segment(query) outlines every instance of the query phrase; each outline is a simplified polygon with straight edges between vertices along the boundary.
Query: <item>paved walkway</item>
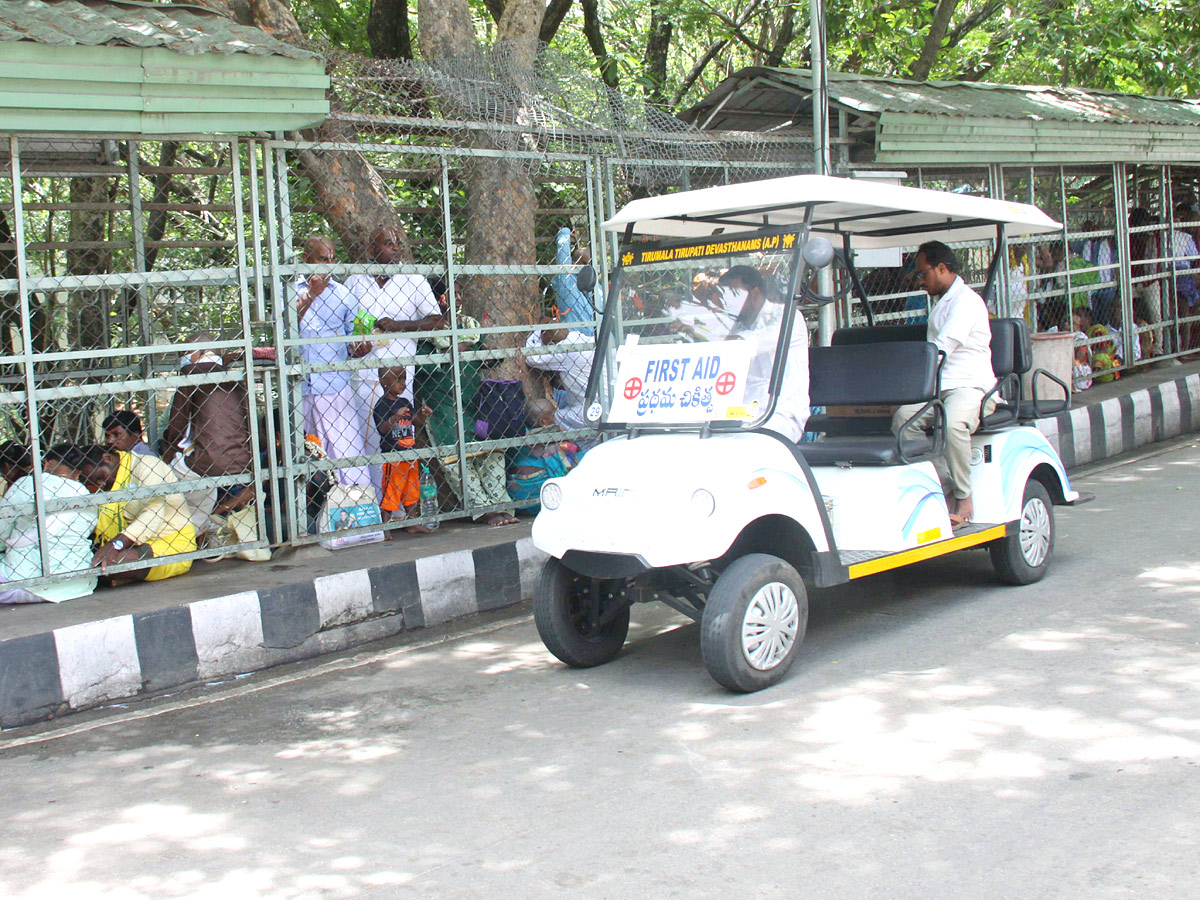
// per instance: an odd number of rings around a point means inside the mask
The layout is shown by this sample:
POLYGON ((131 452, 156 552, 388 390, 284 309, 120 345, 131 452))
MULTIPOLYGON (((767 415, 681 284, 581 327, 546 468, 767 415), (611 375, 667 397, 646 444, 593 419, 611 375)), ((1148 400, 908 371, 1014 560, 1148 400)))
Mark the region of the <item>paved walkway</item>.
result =
MULTIPOLYGON (((126 697, 267 668, 516 604, 530 595, 534 575, 544 556, 531 545, 528 521, 499 529, 468 523, 448 523, 434 536, 399 535, 391 542, 333 552, 315 546, 277 553, 272 562, 196 562, 190 574, 163 582, 130 586, 63 603, 0 609, 0 728, 17 726, 126 697)), ((1200 360, 1171 365, 1163 363, 1078 395, 1071 411, 1037 422, 1069 469, 1129 452, 1145 445, 1200 430, 1200 360)))

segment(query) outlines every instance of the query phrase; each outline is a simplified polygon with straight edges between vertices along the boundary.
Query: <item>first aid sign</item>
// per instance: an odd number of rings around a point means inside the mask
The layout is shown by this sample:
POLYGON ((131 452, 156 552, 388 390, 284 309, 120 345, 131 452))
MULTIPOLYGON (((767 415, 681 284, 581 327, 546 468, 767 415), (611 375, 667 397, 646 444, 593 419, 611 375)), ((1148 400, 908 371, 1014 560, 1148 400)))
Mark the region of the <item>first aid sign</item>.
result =
POLYGON ((728 419, 730 407, 742 407, 747 373, 756 348, 753 342, 740 340, 680 344, 628 344, 621 349, 614 399, 608 420, 612 422, 645 423, 686 423, 728 419))

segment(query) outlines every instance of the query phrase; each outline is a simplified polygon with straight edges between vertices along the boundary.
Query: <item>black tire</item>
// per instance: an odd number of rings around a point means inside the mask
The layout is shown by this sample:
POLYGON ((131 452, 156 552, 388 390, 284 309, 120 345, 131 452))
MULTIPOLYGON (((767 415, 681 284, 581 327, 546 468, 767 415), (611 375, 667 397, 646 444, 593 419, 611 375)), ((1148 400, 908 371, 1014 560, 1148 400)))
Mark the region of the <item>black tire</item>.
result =
POLYGON ((809 608, 803 580, 796 570, 782 559, 766 554, 750 554, 737 560, 722 573, 711 591, 702 616, 701 647, 703 659, 711 675, 717 682, 731 691, 752 692, 772 686, 782 679, 794 662, 806 631, 809 608), (765 604, 784 615, 782 626, 774 629, 775 651, 766 646, 768 659, 752 662, 753 646, 749 651, 743 638, 747 615, 752 605, 765 604), (795 606, 793 615, 787 595, 779 589, 786 587, 795 606), (761 596, 759 592, 773 584, 775 589, 761 596))
POLYGON ((1041 580, 1048 569, 1054 546, 1055 530, 1053 504, 1047 489, 1041 482, 1032 479, 1026 482, 1017 532, 989 545, 991 560, 997 575, 1004 583, 1015 585, 1027 585, 1041 580))
POLYGON ((630 621, 630 606, 619 594, 620 581, 600 581, 577 574, 566 568, 559 560, 551 558, 544 566, 535 587, 533 602, 535 623, 542 641, 552 654, 567 665, 577 668, 588 668, 606 663, 618 655, 626 639, 630 621), (590 626, 588 621, 593 585, 599 593, 599 618, 604 621, 598 627, 590 626))

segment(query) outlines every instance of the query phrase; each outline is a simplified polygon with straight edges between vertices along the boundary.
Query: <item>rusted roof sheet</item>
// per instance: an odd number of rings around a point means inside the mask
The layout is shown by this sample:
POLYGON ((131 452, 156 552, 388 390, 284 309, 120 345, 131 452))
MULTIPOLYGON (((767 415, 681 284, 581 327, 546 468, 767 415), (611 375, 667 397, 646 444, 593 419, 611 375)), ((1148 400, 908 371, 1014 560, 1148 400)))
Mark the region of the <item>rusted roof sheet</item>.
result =
POLYGON ((134 2, 127 0, 6 0, 0 4, 0 42, 26 41, 51 45, 105 45, 141 48, 162 48, 186 55, 217 54, 247 54, 260 57, 279 56, 294 59, 316 59, 317 55, 277 40, 258 28, 238 24, 203 7, 134 2))

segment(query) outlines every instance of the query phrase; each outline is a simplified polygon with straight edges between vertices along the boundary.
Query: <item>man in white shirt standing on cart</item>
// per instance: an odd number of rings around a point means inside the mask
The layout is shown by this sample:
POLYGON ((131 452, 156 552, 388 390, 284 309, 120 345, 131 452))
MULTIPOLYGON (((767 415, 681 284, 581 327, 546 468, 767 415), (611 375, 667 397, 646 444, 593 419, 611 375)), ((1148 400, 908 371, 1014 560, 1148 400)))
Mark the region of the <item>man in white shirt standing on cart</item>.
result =
MULTIPOLYGON (((941 371, 941 398, 946 414, 946 441, 945 462, 951 485, 948 504, 952 524, 957 526, 971 521, 973 514, 970 471, 971 436, 980 425, 982 398, 997 383, 991 364, 991 334, 986 303, 960 277, 957 257, 950 247, 939 241, 930 241, 919 247, 915 262, 916 273, 925 289, 936 300, 928 319, 927 338, 947 355, 941 371)), ((921 408, 919 404, 899 407, 894 415, 892 425, 894 433, 921 408)), ((914 424, 922 428, 933 420, 931 409, 914 424)), ((995 409, 996 399, 993 395, 982 415, 989 415, 995 409)))

